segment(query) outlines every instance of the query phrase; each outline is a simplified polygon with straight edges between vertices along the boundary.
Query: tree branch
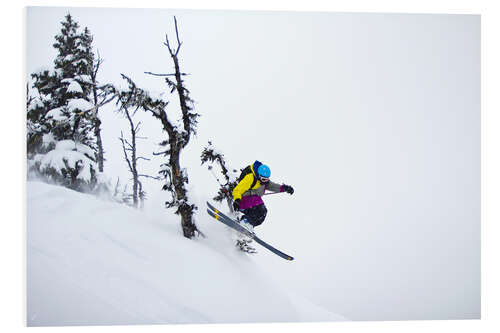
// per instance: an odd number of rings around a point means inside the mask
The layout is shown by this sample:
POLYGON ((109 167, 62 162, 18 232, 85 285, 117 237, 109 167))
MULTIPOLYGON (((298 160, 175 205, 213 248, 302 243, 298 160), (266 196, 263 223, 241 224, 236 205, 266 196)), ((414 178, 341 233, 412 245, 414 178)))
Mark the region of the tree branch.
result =
POLYGON ((125 143, 126 141, 123 137, 123 132, 121 132, 121 137, 119 139, 122 143, 123 152, 124 152, 125 159, 129 167, 129 169, 133 174, 133 169, 127 153, 127 151, 125 147, 125 143))
POLYGON ((177 55, 178 54, 182 44, 179 39, 179 36, 177 22, 175 15, 174 18, 176 34, 178 45, 175 55, 176 57, 177 55))
POLYGON ((173 53, 170 47, 169 41, 168 38, 168 34, 166 34, 166 42, 164 43, 167 47, 171 56, 173 56, 173 53))
MULTIPOLYGON (((150 75, 163 77, 174 76, 174 78, 176 74, 174 73, 169 74, 155 73, 149 72, 145 72, 143 73, 148 74, 150 75)), ((188 73, 181 72, 180 75, 184 76, 188 76, 192 74, 188 73)))
POLYGON ((93 73, 95 79, 96 77, 98 72, 101 64, 102 64, 104 60, 102 59, 100 55, 99 50, 97 50, 97 60, 94 68, 94 72, 93 73))
MULTIPOLYGON (((136 134, 139 132, 140 128, 141 121, 140 123, 139 121, 136 125, 134 130, 136 134)), ((136 137, 137 139, 137 136, 136 137)))
POLYGON ((153 152, 154 157, 155 156, 164 155, 170 154, 170 150, 165 150, 167 151, 157 152, 153 152))
POLYGON ((163 77, 168 76, 175 76, 175 73, 169 74, 162 74, 149 72, 145 72, 143 73, 155 76, 159 76, 163 77))
POLYGON ((162 180, 162 178, 158 176, 153 176, 142 174, 138 174, 138 177, 142 177, 149 178, 157 180, 162 180))
POLYGON ((126 149, 128 150, 133 150, 133 145, 126 139, 122 137, 121 139, 129 148, 126 149))

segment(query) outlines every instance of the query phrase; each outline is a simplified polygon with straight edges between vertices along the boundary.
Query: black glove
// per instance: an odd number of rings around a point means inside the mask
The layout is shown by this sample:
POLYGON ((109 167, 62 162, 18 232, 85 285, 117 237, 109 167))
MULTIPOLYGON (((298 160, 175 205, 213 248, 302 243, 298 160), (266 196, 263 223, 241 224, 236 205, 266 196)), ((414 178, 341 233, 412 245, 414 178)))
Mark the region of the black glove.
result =
POLYGON ((289 193, 289 194, 293 194, 294 192, 294 191, 293 187, 288 185, 284 185, 283 187, 283 191, 289 193))
POLYGON ((233 207, 235 211, 239 211, 240 209, 240 204, 241 200, 240 199, 236 199, 233 203, 233 207))

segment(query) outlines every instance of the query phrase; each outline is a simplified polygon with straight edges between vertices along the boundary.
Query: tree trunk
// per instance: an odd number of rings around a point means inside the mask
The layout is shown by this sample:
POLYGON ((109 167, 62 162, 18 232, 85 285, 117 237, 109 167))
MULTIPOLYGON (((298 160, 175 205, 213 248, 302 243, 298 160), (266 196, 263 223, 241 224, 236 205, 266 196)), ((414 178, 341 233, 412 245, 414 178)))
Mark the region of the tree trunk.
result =
POLYGON ((101 122, 98 116, 99 108, 98 90, 97 85, 97 80, 96 78, 102 61, 99 57, 95 66, 91 72, 92 88, 92 95, 94 107, 93 121, 94 125, 94 131, 96 138, 98 152, 97 150, 96 158, 98 166, 98 170, 102 173, 104 170, 104 153, 102 140, 101 133, 101 122))
POLYGON ((173 143, 171 139, 172 144, 171 145, 172 148, 170 156, 170 164, 172 175, 172 180, 177 199, 179 204, 177 212, 181 217, 181 223, 184 236, 188 238, 194 237, 197 230, 197 228, 193 221, 193 214, 194 206, 189 204, 184 185, 184 181, 183 177, 185 176, 181 170, 179 161, 181 148, 178 143, 173 143))
POLYGON ((133 182, 133 202, 134 208, 138 208, 138 177, 137 166, 136 145, 136 132, 133 124, 131 120, 132 145, 132 156, 131 160, 132 164, 133 182))
POLYGON ((169 158, 170 179, 167 178, 167 183, 164 187, 171 191, 173 198, 172 202, 166 202, 167 207, 177 207, 176 213, 181 216, 181 223, 184 236, 188 238, 194 237, 196 232, 203 235, 197 228, 193 219, 193 213, 196 208, 195 204, 190 203, 184 183, 188 183, 188 176, 181 170, 179 159, 181 150, 186 147, 192 134, 196 134, 196 118, 198 115, 194 113, 190 113, 191 108, 188 104, 191 100, 189 97, 189 91, 183 87, 182 75, 186 75, 180 71, 179 62, 177 56, 181 46, 178 32, 177 21, 174 15, 175 28, 177 41, 177 47, 175 51, 170 47, 168 35, 165 43, 173 60, 175 69, 175 83, 167 78, 173 74, 156 74, 149 72, 148 73, 153 75, 166 76, 166 81, 171 89, 175 87, 178 96, 182 113, 183 131, 174 126, 168 119, 164 109, 167 104, 160 103, 161 109, 154 110, 147 107, 162 123, 165 131, 169 134, 169 148, 165 153, 169 158))
POLYGON ((96 158, 98 165, 98 169, 102 174, 104 167, 104 158, 103 145, 101 135, 101 131, 100 127, 101 123, 100 119, 98 119, 96 114, 96 117, 94 131, 97 141, 97 146, 98 150, 96 154, 96 158))

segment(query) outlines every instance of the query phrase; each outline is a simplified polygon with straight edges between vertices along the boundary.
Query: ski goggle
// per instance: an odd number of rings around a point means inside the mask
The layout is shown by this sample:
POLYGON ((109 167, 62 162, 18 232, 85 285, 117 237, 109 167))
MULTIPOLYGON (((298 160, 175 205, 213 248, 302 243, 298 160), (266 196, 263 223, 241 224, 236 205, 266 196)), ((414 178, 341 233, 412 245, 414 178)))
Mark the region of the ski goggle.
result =
POLYGON ((260 180, 262 182, 268 182, 269 180, 269 178, 267 177, 262 177, 261 175, 260 180))

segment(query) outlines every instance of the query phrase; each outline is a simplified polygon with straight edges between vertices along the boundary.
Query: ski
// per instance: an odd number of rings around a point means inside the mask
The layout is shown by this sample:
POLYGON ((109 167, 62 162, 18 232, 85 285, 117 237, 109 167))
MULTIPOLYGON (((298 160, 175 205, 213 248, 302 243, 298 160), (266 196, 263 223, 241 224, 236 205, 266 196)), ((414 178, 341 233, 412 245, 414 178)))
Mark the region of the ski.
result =
POLYGON ((255 234, 250 232, 238 223, 223 215, 218 211, 215 212, 209 209, 207 209, 208 214, 226 225, 239 232, 252 239, 255 237, 255 234))
POLYGON ((221 212, 216 208, 208 202, 207 203, 208 207, 207 211, 209 215, 233 229, 247 236, 256 241, 256 242, 270 251, 284 259, 291 261, 295 259, 294 258, 284 253, 270 245, 258 237, 255 233, 251 233, 237 222, 221 212))

